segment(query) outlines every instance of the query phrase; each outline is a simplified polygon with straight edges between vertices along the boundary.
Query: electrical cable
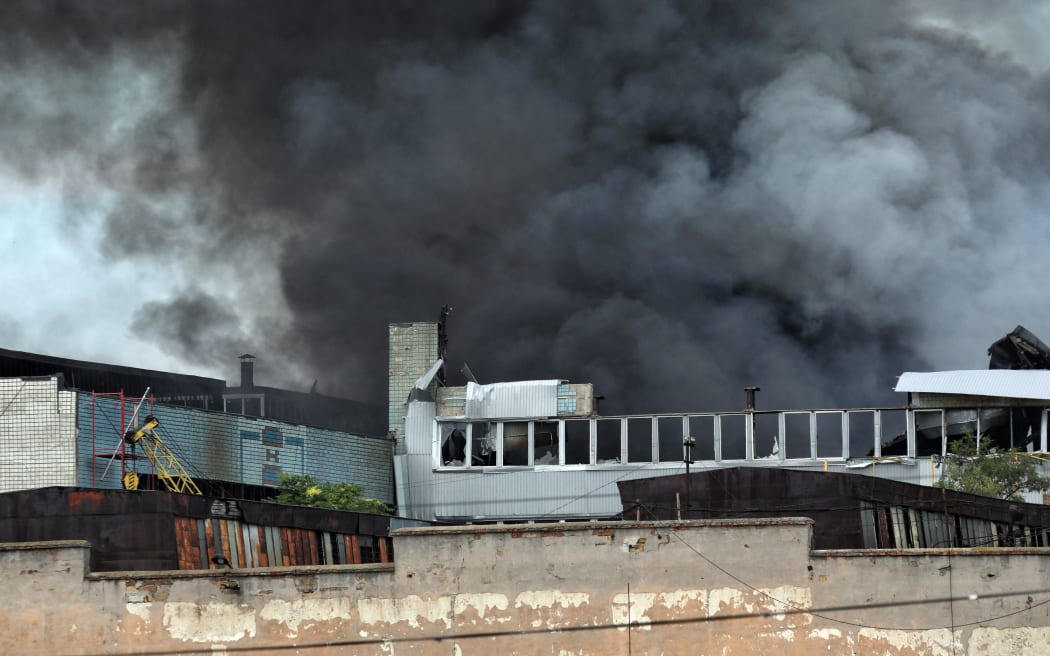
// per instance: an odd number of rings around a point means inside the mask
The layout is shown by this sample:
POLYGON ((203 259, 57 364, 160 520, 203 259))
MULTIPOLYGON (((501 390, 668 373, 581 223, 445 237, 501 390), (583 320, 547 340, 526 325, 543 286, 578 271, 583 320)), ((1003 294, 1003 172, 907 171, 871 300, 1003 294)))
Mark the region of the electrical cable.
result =
MULTIPOLYGON (((462 640, 488 638, 492 639, 541 634, 561 634, 608 630, 622 630, 628 628, 623 623, 602 623, 596 624, 563 626, 555 628, 544 627, 519 629, 507 631, 482 631, 385 638, 365 638, 308 643, 294 642, 277 645, 226 645, 221 648, 221 653, 250 653, 260 651, 281 651, 323 649, 327 648, 427 642, 452 642, 462 640)), ((949 603, 951 598, 931 598, 924 599, 830 606, 814 609, 803 609, 786 604, 786 608, 766 611, 649 621, 635 626, 656 627, 711 623, 778 616, 809 615, 834 622, 878 630, 911 631, 925 631, 946 627, 920 628, 884 628, 826 618, 823 613, 919 606, 949 603)), ((215 647, 182 647, 172 650, 155 650, 124 652, 138 656, 167 656, 173 654, 215 654, 215 647)), ((1043 589, 996 593, 980 596, 985 599, 1001 599, 1025 595, 1030 596, 1050 593, 1050 589, 1043 589)), ((990 621, 1029 611, 1050 602, 1049 600, 982 622, 957 625, 957 628, 990 621)), ((114 656, 114 652, 99 652, 91 653, 77 652, 77 656, 114 656)), ((960 597, 958 601, 970 600, 960 597)))
MULTIPOLYGON (((722 567, 695 548, 683 539, 674 528, 670 527, 667 531, 687 548, 713 567, 738 583, 767 598, 798 613, 807 614, 829 621, 851 626, 887 631, 926 631, 947 628, 940 626, 924 627, 920 628, 879 626, 857 623, 826 616, 797 606, 787 601, 781 600, 740 578, 722 567)), ((1029 604, 1023 609, 976 621, 962 624, 952 624, 952 629, 993 622, 1023 612, 1045 605, 1050 604, 1050 597, 1040 603, 1029 604)), ((1030 593, 1001 593, 994 595, 983 595, 984 598, 1013 596, 1017 594, 1032 594, 1030 593)), ((945 601, 953 602, 950 596, 945 601)), ((908 605, 904 602, 897 602, 903 605, 908 605)), ((1042 590, 1037 593, 1049 592, 1042 590)))

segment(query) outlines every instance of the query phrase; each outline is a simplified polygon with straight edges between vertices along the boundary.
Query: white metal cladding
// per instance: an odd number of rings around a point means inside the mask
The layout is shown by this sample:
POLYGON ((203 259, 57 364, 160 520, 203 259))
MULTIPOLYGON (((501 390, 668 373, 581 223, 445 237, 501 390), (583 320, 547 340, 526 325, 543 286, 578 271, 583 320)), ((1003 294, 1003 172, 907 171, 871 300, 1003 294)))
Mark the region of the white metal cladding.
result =
MULTIPOLYGON (((406 453, 414 455, 425 455, 432 459, 434 445, 436 404, 432 402, 424 402, 419 401, 409 403, 405 419, 405 441, 406 453)), ((432 462, 428 461, 428 466, 432 466, 432 462)))
POLYGON ((418 500, 409 516, 450 521, 466 520, 543 519, 609 517, 618 515, 623 511, 617 481, 684 473, 684 469, 651 469, 644 467, 628 468, 613 468, 603 471, 540 470, 507 472, 475 470, 432 472, 427 484, 417 478, 412 485, 413 498, 418 500))
POLYGON ((526 417, 557 417, 557 388, 561 381, 557 380, 541 380, 537 381, 520 381, 482 385, 467 383, 465 413, 468 418, 488 419, 526 417))
POLYGON ((1050 370, 965 370, 930 372, 906 372, 901 375, 895 388, 895 392, 939 393, 1026 399, 1050 400, 1050 370))

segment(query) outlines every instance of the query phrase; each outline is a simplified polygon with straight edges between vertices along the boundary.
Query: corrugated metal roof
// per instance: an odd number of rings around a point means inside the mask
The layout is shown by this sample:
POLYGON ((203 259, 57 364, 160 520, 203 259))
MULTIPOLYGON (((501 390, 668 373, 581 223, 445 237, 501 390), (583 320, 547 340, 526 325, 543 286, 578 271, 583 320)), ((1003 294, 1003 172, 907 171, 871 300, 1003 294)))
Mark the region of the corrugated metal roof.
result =
POLYGON ((539 417, 557 417, 557 390, 560 380, 539 380, 537 381, 520 381, 480 385, 473 383, 467 383, 465 413, 467 417, 483 419, 539 417))
POLYGON ((895 392, 935 393, 1030 399, 1050 399, 1050 370, 1015 370, 994 369, 990 370, 965 370, 930 372, 904 372, 899 378, 895 388, 895 392))

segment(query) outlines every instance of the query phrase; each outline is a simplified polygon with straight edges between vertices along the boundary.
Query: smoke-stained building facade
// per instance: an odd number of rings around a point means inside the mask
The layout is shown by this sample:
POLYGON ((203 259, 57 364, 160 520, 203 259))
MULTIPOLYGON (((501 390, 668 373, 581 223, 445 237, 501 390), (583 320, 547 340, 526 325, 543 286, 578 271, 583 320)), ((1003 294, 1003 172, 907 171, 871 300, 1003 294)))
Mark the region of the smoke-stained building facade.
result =
MULTIPOLYGON (((901 406, 783 410, 759 410, 749 401, 740 411, 613 415, 599 415, 593 387, 553 379, 445 387, 435 385, 434 376, 443 363, 416 359, 414 372, 419 376, 405 399, 391 398, 391 415, 404 406, 405 453, 395 456, 400 513, 417 519, 457 522, 545 520, 616 517, 625 511, 616 487, 618 482, 744 465, 859 474, 929 486, 939 479, 951 441, 971 432, 1006 448, 1015 447, 1037 454, 1047 452, 1047 429, 1050 422, 1050 371, 990 370, 902 374, 895 391, 909 395, 901 406)), ((1027 493, 1026 501, 1043 502, 1039 493, 1027 493)), ((1047 464, 1036 459, 1037 466, 1045 472, 1047 464)))
POLYGON ((208 487, 212 494, 223 496, 258 495, 273 487, 279 483, 280 473, 311 475, 322 481, 359 483, 363 494, 392 505, 394 500, 391 463, 393 444, 383 435, 370 435, 157 402, 126 397, 119 394, 98 394, 64 388, 62 376, 0 378, 0 492, 58 485, 117 489, 122 486, 122 474, 133 469, 146 478, 154 470, 140 452, 135 460, 123 439, 126 428, 153 414, 159 421, 157 433, 192 477, 208 487))

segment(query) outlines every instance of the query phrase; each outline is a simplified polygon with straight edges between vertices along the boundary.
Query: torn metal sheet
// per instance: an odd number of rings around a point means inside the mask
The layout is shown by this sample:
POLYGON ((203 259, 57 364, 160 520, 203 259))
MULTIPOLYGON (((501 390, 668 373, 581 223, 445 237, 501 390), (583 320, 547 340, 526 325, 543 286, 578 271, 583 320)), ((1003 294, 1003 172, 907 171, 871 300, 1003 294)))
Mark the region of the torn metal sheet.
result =
POLYGON ((520 381, 480 385, 468 382, 466 389, 465 415, 469 418, 484 419, 526 417, 554 417, 558 416, 557 393, 561 380, 537 380, 533 381, 520 381))

